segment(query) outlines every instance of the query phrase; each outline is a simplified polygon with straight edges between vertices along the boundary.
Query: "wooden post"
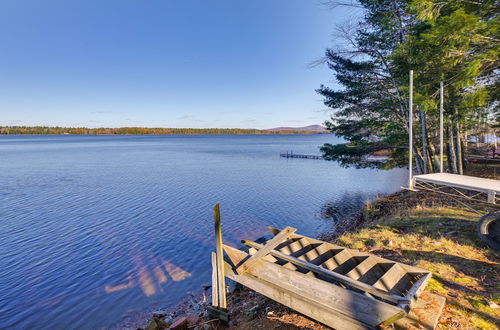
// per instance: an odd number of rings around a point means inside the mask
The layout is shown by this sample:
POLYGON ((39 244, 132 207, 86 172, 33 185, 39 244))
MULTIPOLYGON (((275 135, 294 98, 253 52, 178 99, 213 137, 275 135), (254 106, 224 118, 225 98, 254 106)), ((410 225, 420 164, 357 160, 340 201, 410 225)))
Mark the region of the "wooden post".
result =
POLYGON ((238 273, 242 273, 246 272, 260 259, 271 252, 273 250, 279 245, 288 239, 296 230, 296 228, 288 227, 279 232, 275 237, 270 240, 261 248, 260 248, 258 252, 253 255, 237 268, 238 273))
POLYGON ((211 256, 212 258, 212 305, 207 306, 207 311, 210 317, 219 319, 225 322, 229 322, 229 313, 227 309, 225 279, 223 254, 222 233, 222 229, 220 215, 220 209, 219 204, 216 204, 214 208, 215 239, 216 243, 216 252, 212 252, 211 256))
POLYGON ((440 82, 440 112, 439 110, 440 116, 440 172, 443 173, 443 157, 444 141, 443 143, 444 137, 444 132, 443 134, 444 126, 443 122, 444 102, 444 87, 443 82, 440 82))
POLYGON ((217 275, 218 307, 223 308, 227 308, 226 299, 226 293, 224 273, 224 262, 223 258, 222 237, 222 229, 220 215, 220 207, 217 203, 214 208, 215 235, 216 245, 216 255, 217 275))
POLYGON ((219 306, 218 282, 218 273, 216 252, 212 252, 211 256, 212 264, 212 306, 216 307, 219 306))
POLYGON ((413 118, 413 70, 410 70, 409 83, 409 116, 408 120, 409 142, 409 176, 408 185, 409 189, 413 189, 413 182, 412 177, 413 179, 412 169, 413 165, 412 161, 413 151, 413 124, 412 126, 413 118))

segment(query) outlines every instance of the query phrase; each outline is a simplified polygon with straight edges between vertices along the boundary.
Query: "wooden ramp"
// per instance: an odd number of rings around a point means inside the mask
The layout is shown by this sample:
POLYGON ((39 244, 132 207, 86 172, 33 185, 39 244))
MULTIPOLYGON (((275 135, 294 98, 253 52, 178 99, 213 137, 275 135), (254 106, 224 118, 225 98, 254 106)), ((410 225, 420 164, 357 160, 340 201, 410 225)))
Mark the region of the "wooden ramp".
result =
POLYGON ((270 226, 271 232, 276 236, 264 244, 248 241, 241 241, 250 248, 248 253, 225 245, 222 246, 227 255, 224 262, 224 272, 225 276, 278 302, 335 329, 369 329, 391 324, 407 315, 424 289, 431 275, 428 271, 418 268, 296 234, 294 228, 288 227, 281 231, 270 226))
POLYGON ((442 188, 447 187, 452 188, 454 192, 448 192, 447 194, 469 199, 483 201, 490 203, 496 203, 500 201, 500 180, 489 179, 470 176, 445 173, 433 173, 431 174, 417 175, 413 177, 413 187, 419 190, 419 188, 438 192, 445 193, 442 188))

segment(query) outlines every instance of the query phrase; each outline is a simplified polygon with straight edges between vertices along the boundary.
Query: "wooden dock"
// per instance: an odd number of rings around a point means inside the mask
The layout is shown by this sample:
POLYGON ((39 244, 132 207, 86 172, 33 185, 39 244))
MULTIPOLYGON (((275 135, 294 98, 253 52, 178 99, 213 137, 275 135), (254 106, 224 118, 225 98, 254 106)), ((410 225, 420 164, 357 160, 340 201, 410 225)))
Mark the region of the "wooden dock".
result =
POLYGON ((294 154, 292 150, 292 152, 288 152, 288 150, 286 153, 282 153, 281 152, 280 157, 289 158, 294 158, 313 159, 323 159, 323 157, 318 155, 314 155, 298 154, 294 154))

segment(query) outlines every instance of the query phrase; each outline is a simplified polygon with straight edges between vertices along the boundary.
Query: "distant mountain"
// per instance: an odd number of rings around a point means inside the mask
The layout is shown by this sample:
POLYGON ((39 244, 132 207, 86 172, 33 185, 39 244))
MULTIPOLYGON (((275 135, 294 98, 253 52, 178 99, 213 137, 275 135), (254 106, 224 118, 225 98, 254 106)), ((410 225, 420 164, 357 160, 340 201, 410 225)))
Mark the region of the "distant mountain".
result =
POLYGON ((310 126, 296 127, 279 127, 267 129, 269 131, 305 131, 312 132, 325 133, 327 132, 326 128, 320 125, 308 125, 310 126))

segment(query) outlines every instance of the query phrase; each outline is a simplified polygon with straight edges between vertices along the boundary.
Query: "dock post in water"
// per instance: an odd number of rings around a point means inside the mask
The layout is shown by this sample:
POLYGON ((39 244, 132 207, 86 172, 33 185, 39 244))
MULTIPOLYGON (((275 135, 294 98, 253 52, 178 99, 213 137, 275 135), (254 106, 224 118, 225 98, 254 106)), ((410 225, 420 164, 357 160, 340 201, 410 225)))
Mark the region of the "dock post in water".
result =
POLYGON ((222 239, 222 228, 220 214, 220 207, 217 203, 214 208, 214 221, 216 249, 216 253, 212 252, 212 306, 208 306, 208 311, 209 315, 227 322, 229 317, 227 308, 225 279, 223 254, 222 239))

